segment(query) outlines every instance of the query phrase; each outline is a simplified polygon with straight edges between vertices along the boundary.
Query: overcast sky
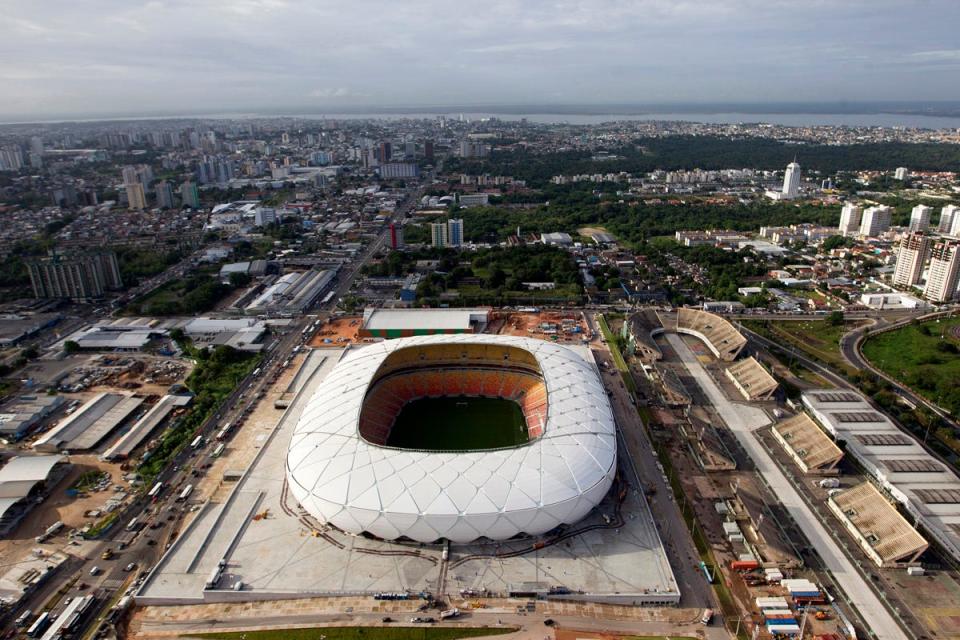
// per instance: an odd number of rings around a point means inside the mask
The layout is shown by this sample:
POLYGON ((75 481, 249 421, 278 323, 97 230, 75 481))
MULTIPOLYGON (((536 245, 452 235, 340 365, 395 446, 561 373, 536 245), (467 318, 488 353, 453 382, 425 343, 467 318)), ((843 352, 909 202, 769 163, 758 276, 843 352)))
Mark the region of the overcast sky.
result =
POLYGON ((0 116, 30 116, 298 109, 332 110, 353 105, 440 105, 561 103, 891 100, 960 100, 960 0, 607 0, 546 2, 538 0, 393 0, 380 2, 360 0, 152 0, 0 0, 0 116))

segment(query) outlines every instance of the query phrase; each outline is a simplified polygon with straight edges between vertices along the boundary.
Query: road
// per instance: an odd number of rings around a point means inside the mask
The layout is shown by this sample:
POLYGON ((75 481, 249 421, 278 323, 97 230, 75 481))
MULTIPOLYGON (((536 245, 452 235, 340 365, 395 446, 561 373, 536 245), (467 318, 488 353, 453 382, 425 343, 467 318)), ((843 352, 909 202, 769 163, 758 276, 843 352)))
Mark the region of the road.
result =
POLYGON ((691 608, 716 608, 716 603, 712 588, 699 569, 699 557, 679 509, 672 497, 672 490, 660 471, 656 456, 638 413, 635 407, 607 348, 594 348, 593 353, 601 368, 606 388, 612 391, 611 403, 622 438, 621 453, 630 457, 632 467, 643 490, 651 494, 647 501, 655 518, 658 531, 681 593, 681 606, 691 608), (623 442, 627 448, 623 452, 623 442))
MULTIPOLYGON (((244 629, 272 629, 295 626, 312 627, 332 624, 343 625, 382 625, 382 613, 354 613, 293 615, 257 617, 255 621, 240 619, 223 620, 210 618, 181 621, 145 622, 140 630, 146 634, 153 633, 171 635, 244 629)), ((672 635, 697 636, 701 633, 709 640, 729 640, 730 636, 723 627, 714 624, 707 628, 695 621, 681 623, 604 619, 595 617, 551 615, 556 628, 633 635, 640 630, 646 635, 672 635)), ((475 626, 519 626, 526 636, 541 638, 545 635, 552 636, 550 628, 543 625, 546 615, 539 612, 520 615, 514 611, 474 610, 452 623, 437 623, 429 626, 439 628, 464 625, 475 626)), ((408 617, 392 613, 398 625, 409 625, 408 617)))
MULTIPOLYGON (((896 393, 914 407, 921 406, 925 407, 941 418, 955 430, 960 430, 960 426, 949 413, 934 403, 914 392, 908 387, 871 364, 862 354, 862 345, 867 336, 879 329, 892 330, 905 326, 918 319, 916 316, 890 323, 886 322, 879 322, 875 325, 866 326, 854 330, 843 335, 840 341, 841 352, 845 360, 858 369, 869 371, 885 380, 892 385, 896 393)), ((952 315, 955 311, 922 315, 925 320, 952 315)))

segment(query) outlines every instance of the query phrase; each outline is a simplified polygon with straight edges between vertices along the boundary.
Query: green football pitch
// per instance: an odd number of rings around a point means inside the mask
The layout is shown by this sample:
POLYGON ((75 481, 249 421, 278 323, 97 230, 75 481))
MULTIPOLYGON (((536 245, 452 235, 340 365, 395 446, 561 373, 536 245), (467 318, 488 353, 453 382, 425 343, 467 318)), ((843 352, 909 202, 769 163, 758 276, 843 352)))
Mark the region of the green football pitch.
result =
POLYGON ((429 450, 465 450, 488 449, 520 445, 528 441, 526 424, 520 406, 513 401, 496 398, 453 397, 421 398, 409 403, 402 408, 391 431, 386 444, 395 447, 429 450))

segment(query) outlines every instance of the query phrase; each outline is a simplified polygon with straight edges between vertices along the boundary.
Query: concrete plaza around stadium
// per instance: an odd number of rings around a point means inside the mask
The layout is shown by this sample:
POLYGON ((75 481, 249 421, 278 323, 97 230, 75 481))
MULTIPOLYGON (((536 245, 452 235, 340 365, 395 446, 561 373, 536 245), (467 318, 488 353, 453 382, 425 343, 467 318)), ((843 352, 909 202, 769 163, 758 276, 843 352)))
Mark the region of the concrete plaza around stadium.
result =
POLYGON ((252 465, 225 502, 205 505, 151 574, 136 598, 140 604, 168 604, 286 598, 327 595, 368 594, 380 591, 425 591, 455 595, 460 589, 488 590, 501 595, 513 591, 545 592, 552 587, 565 587, 587 600, 653 604, 674 603, 679 599, 678 588, 644 497, 631 485, 617 515, 615 489, 586 519, 563 530, 575 533, 552 545, 534 550, 532 539, 496 543, 453 545, 445 562, 442 545, 401 544, 348 535, 314 522, 285 491, 284 468, 289 440, 306 402, 344 352, 324 349, 325 358, 308 358, 305 362, 317 371, 303 377, 305 384, 252 465), (212 590, 204 587, 222 559, 227 561, 222 575, 212 590), (268 517, 257 519, 252 516, 269 510, 268 517), (238 581, 243 583, 239 591, 233 590, 238 581))

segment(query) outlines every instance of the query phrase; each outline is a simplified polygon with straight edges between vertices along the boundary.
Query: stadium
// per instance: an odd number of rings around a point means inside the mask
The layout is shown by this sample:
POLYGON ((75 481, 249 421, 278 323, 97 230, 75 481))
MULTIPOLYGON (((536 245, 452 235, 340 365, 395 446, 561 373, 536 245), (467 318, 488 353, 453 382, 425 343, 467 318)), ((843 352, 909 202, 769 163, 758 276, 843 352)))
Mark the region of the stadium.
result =
POLYGON ((485 335, 432 335, 389 340, 347 352, 309 400, 295 428, 287 454, 286 473, 291 494, 311 516, 346 533, 365 534, 387 540, 472 542, 479 539, 504 540, 523 534, 534 536, 582 519, 604 498, 616 474, 616 431, 610 404, 596 368, 574 349, 531 338, 485 335))

